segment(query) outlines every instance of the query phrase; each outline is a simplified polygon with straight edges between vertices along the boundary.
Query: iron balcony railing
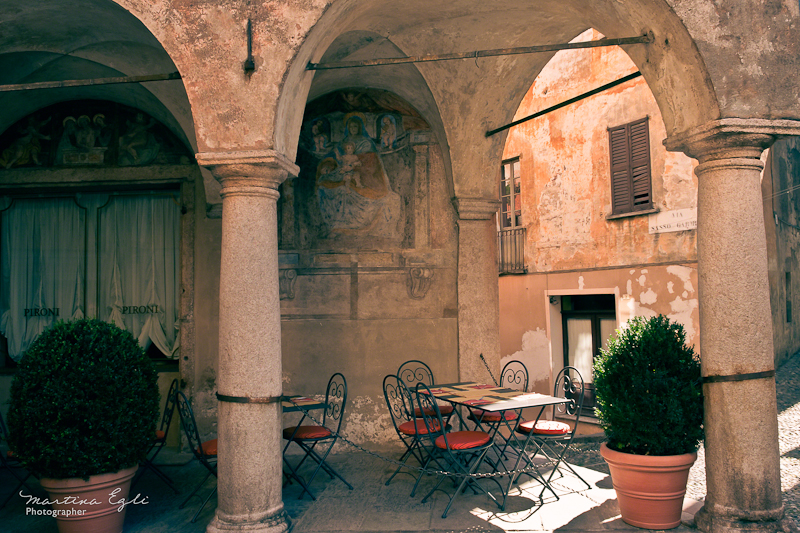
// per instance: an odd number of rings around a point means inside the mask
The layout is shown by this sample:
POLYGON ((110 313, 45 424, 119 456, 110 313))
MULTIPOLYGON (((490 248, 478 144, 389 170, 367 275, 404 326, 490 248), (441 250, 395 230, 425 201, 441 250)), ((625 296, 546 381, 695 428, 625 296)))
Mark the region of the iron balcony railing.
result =
POLYGON ((498 253, 499 273, 522 273, 526 272, 524 256, 524 247, 526 236, 526 227, 507 229, 498 231, 498 253))

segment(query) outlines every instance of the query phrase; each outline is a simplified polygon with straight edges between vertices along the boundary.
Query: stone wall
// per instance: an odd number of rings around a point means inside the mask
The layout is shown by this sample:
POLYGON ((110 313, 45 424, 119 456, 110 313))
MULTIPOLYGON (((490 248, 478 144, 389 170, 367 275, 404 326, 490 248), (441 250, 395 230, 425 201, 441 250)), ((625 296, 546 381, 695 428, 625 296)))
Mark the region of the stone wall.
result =
POLYGON ((424 119, 411 106, 385 90, 345 90, 322 96, 307 106, 298 153, 300 176, 283 184, 280 205, 280 279, 284 392, 292 394, 322 394, 330 374, 341 371, 348 380, 349 395, 345 434, 361 443, 381 444, 393 430, 382 395, 382 378, 408 359, 422 359, 432 367, 436 379, 443 382, 457 380, 456 218, 447 191, 441 151, 424 119))

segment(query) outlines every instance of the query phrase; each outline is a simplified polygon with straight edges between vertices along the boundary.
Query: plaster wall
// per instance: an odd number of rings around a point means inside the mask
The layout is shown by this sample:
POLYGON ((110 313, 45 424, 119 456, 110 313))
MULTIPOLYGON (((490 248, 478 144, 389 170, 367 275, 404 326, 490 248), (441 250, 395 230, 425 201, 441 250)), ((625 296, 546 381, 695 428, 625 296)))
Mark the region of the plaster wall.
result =
MULTIPOLYGON (((657 104, 644 79, 640 77, 616 87, 511 128, 504 151, 504 159, 520 158, 522 225, 526 228, 525 259, 528 274, 500 276, 500 339, 503 362, 518 358, 527 364, 534 390, 544 393, 552 390, 551 380, 563 365, 561 295, 611 294, 615 297, 617 328, 635 315, 650 316, 662 313, 685 325, 687 341, 699 350, 699 327, 696 230, 650 234, 647 214, 612 217, 608 129, 647 117, 649 121, 652 197, 655 212, 697 207, 697 180, 693 171, 696 162, 682 154, 667 152, 662 143, 667 134, 657 104)), ((622 49, 611 47, 558 52, 536 78, 515 116, 517 120, 633 73, 638 69, 622 49)), ((590 29, 575 40, 597 39, 603 36, 590 29)))
MULTIPOLYGON (((666 135, 657 105, 642 77, 514 127, 510 131, 504 152, 504 159, 520 157, 522 182, 523 225, 527 227, 525 258, 528 271, 538 272, 568 269, 584 269, 616 265, 634 265, 696 259, 696 231, 654 234, 649 233, 647 215, 610 219, 611 211, 608 128, 649 117, 653 207, 662 211, 695 207, 697 182, 693 172, 695 162, 682 154, 666 151, 661 142, 666 135)), ((558 52, 541 72, 526 95, 515 118, 522 118, 636 71, 636 67, 619 47, 558 52)), ((597 32, 588 31, 580 39, 598 38, 597 32)))
POLYGON ((618 328, 633 316, 652 316, 663 314, 682 324, 687 332, 687 342, 699 352, 699 320, 696 261, 673 264, 633 268, 613 268, 593 270, 533 274, 500 277, 501 351, 504 362, 517 358, 528 366, 533 390, 544 393, 552 388, 551 379, 563 365, 560 295, 610 294, 615 296, 618 328), (550 296, 555 296, 554 303, 550 303, 550 296))
POLYGON ((795 137, 776 142, 762 157, 765 161, 761 189, 764 200, 764 217, 768 258, 770 295, 776 368, 800 350, 800 319, 797 314, 800 303, 798 296, 798 256, 800 248, 800 196, 796 189, 800 180, 800 143, 795 137))
MULTIPOLYGON (((452 382, 458 379, 457 229, 445 175, 442 152, 424 119, 412 107, 387 91, 349 89, 326 94, 308 104, 298 152, 300 176, 283 184, 279 215, 283 389, 286 394, 323 395, 328 379, 334 372, 343 372, 349 388, 343 434, 355 441, 376 448, 396 441, 382 391, 383 378, 409 359, 421 359, 431 366, 437 382, 452 382)), ((290 425, 300 415, 286 414, 284 423, 290 425)))

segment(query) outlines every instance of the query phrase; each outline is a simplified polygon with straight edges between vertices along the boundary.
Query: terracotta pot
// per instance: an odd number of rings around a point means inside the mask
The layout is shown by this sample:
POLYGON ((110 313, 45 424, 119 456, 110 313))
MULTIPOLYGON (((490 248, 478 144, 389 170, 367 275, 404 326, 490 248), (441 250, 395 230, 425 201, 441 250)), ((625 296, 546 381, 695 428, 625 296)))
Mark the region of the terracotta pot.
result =
POLYGON ((132 479, 139 466, 135 466, 113 473, 109 473, 92 476, 87 480, 79 478, 63 479, 40 478, 41 485, 48 491, 50 502, 59 501, 52 504, 53 510, 61 513, 56 517, 59 533, 122 533, 127 505, 120 510, 120 503, 110 503, 127 500, 132 479), (75 513, 70 516, 62 516, 61 511, 71 511, 75 513))
POLYGON ((623 521, 637 527, 649 529, 670 529, 680 525, 683 503, 689 471, 697 457, 697 453, 669 456, 650 456, 624 453, 609 449, 604 442, 601 446, 601 454, 609 466, 613 486, 617 494, 617 498, 623 521))

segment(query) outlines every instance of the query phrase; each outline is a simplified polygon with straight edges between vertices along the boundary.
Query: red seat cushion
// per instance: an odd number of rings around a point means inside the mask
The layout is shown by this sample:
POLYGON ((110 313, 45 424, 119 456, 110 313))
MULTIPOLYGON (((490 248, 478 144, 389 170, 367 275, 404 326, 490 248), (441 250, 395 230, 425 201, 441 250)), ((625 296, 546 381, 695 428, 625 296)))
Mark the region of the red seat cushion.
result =
POLYGON ((213 456, 217 455, 217 438, 212 440, 206 441, 201 444, 202 451, 205 455, 209 456, 213 456))
POLYGON ((571 431, 571 427, 567 424, 562 422, 545 420, 537 421, 526 421, 519 424, 518 431, 522 433, 531 433, 543 435, 562 435, 567 434, 571 431))
POLYGON ((165 439, 166 435, 167 434, 163 431, 161 430, 157 430, 155 431, 156 441, 160 441, 165 439))
MULTIPOLYGON (((453 411, 453 406, 449 404, 445 405, 439 405, 439 410, 442 416, 446 416, 450 415, 453 411)), ((415 410, 415 417, 420 418, 422 417, 422 413, 418 407, 415 410)), ((435 412, 431 409, 426 409, 425 413, 429 416, 435 416, 435 412)))
POLYGON ((497 422, 501 421, 501 417, 503 417, 507 420, 516 420, 518 416, 516 411, 490 412, 477 409, 471 409, 471 413, 470 418, 484 422, 497 422))
MULTIPOLYGON (((300 426, 295 435, 293 440, 318 439, 328 437, 332 434, 327 428, 321 426, 311 425, 309 426, 300 426)), ((291 439, 296 427, 288 427, 283 430, 283 438, 287 439, 291 439)))
MULTIPOLYGON (((490 438, 488 433, 480 431, 459 431, 447 434, 447 442, 452 450, 458 450, 469 449, 479 447, 489 442, 490 438)), ((445 436, 443 435, 435 439, 435 445, 439 448, 446 449, 445 436)))
MULTIPOLYGON (((402 424, 397 429, 402 433, 408 435, 414 435, 419 434, 421 435, 428 434, 428 428, 423 419, 417 419, 414 421, 409 421, 402 424)), ((440 432, 440 427, 437 421, 430 421, 432 427, 435 432, 440 432)))

